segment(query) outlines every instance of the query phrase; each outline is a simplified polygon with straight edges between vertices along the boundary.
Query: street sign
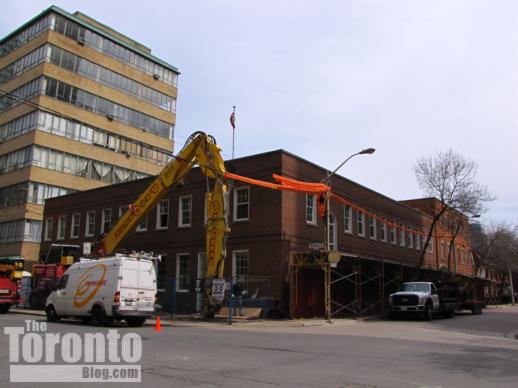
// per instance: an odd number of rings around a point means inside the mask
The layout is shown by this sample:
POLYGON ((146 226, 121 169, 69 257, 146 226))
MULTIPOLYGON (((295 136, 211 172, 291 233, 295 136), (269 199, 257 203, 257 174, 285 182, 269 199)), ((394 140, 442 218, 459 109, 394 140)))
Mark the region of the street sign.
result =
POLYGON ((84 255, 88 255, 91 254, 91 243, 89 242, 84 242, 83 245, 83 253, 84 255))
POLYGON ((214 278, 212 284, 212 295, 215 301, 219 303, 222 303, 224 299, 225 293, 225 279, 221 278, 222 279, 214 278))
POLYGON ((308 244, 308 248, 311 250, 323 250, 324 248, 324 243, 320 242, 316 242, 308 244))

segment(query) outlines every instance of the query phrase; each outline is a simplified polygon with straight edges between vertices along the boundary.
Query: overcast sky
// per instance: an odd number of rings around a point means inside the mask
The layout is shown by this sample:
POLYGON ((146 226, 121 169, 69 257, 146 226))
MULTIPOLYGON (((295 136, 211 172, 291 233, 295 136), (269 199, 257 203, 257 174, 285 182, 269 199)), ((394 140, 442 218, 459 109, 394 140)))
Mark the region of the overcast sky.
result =
POLYGON ((376 147, 376 154, 356 157, 339 171, 342 175, 395 199, 407 199, 421 196, 412 168, 418 158, 451 148, 479 164, 478 178, 497 198, 484 219, 518 224, 518 107, 518 1, 485 0, 405 1, 346 0, 338 1, 267 0, 171 1, 41 1, 3 0, 0 15, 0 36, 5 35, 53 3, 71 13, 78 10, 150 47, 155 55, 180 69, 175 140, 182 144, 191 132, 202 130, 214 135, 222 147, 225 159, 231 158, 232 133, 229 121, 232 106, 236 104, 236 157, 282 148, 332 170, 349 155, 366 147, 376 147))

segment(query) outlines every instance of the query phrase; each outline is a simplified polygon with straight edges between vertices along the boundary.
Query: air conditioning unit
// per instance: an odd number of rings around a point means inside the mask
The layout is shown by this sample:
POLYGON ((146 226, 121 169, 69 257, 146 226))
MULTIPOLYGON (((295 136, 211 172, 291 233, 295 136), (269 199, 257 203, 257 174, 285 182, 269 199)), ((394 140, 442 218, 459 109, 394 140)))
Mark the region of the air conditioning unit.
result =
POLYGON ((153 77, 155 80, 159 80, 160 79, 160 75, 156 73, 155 74, 154 72, 153 77))
POLYGON ((114 118, 115 117, 111 114, 107 114, 106 116, 108 120, 112 121, 114 118))
POLYGON ((81 45, 84 45, 85 43, 86 42, 84 37, 80 36, 77 38, 77 42, 81 45))

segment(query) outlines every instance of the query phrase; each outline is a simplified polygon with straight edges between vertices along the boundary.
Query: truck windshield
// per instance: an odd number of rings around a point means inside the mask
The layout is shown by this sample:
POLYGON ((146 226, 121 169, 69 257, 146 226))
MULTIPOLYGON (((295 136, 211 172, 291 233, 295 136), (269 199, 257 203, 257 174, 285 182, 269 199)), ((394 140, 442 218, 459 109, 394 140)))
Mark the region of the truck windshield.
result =
POLYGON ((425 283, 406 283, 402 285, 401 290, 401 291, 405 291, 424 292, 429 292, 430 290, 429 285, 425 283))

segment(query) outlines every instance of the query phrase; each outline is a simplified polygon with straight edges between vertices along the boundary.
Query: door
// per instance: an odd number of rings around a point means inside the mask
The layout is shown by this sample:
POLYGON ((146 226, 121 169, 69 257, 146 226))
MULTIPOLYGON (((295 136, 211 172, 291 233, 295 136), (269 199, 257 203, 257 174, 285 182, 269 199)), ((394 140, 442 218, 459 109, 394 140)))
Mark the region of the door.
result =
MULTIPOLYGON (((207 258, 205 252, 198 252, 198 260, 196 286, 200 283, 200 280, 204 281, 207 269, 207 258)), ((203 309, 204 300, 205 296, 204 288, 202 287, 200 291, 196 290, 196 312, 201 312, 203 309)))
POLYGON ((66 274, 57 282, 53 292, 53 302, 57 315, 65 315, 68 313, 67 302, 67 290, 66 286, 68 282, 69 275, 66 274))
POLYGON ((156 276, 155 267, 152 261, 146 260, 137 260, 138 270, 138 287, 137 310, 140 311, 152 312, 154 309, 154 303, 156 292, 156 276))
POLYGON ((438 293, 434 284, 431 284, 431 293, 433 305, 433 309, 437 311, 440 307, 440 299, 438 293))

